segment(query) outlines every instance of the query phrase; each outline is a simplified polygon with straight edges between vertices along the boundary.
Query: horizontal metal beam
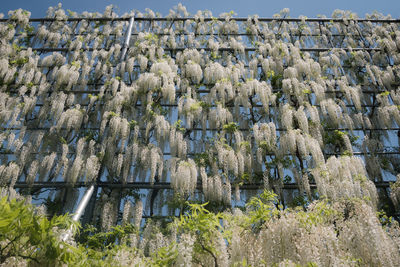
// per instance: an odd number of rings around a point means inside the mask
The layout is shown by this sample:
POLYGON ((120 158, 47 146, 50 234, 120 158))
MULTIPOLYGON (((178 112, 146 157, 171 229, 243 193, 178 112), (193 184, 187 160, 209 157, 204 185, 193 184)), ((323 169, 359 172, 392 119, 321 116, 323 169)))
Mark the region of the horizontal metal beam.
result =
MULTIPOLYGON (((57 91, 50 90, 50 91, 43 92, 47 94, 55 92, 62 92, 76 94, 99 94, 101 90, 55 90, 57 91)), ((388 91, 386 91, 380 90, 382 91, 361 91, 362 93, 367 94, 378 94, 386 92, 388 91)), ((343 91, 339 91, 327 90, 329 91, 324 91, 325 94, 344 94, 344 92, 343 91)), ((208 89, 200 89, 196 90, 195 88, 194 92, 199 93, 209 93, 212 92, 208 89)), ((272 90, 272 93, 282 92, 284 90, 272 90)), ((9 93, 14 93, 18 94, 19 92, 15 90, 10 90, 9 93)), ((180 90, 176 90, 175 93, 187 93, 185 92, 180 90)), ((89 86, 95 86, 97 85, 86 85, 89 86)), ((101 85, 96 86, 101 86, 105 84, 99 84, 101 85)), ((315 92, 311 92, 312 95, 315 92)), ((129 86, 128 82, 126 85, 129 86)), ((80 84, 76 85, 79 86, 79 85, 80 84)), ((209 85, 204 85, 207 86, 209 85)))
MULTIPOLYGON (((396 131, 400 130, 400 128, 398 127, 392 127, 388 128, 352 128, 354 129, 346 128, 325 128, 322 130, 327 131, 337 131, 335 130, 342 131, 396 131)), ((46 131, 50 130, 51 127, 28 127, 24 130, 29 131, 46 131)), ((0 127, 0 130, 5 131, 18 131, 22 129, 21 127, 9 127, 11 128, 4 127, 0 127)), ((98 127, 88 127, 84 128, 80 128, 79 131, 98 131, 101 129, 98 127)), ((185 130, 190 131, 203 131, 203 128, 199 127, 194 127, 196 128, 185 128, 185 130)), ((204 130, 209 131, 223 131, 222 127, 220 128, 207 128, 204 130)), ((236 130, 241 131, 252 131, 252 129, 250 128, 239 128, 236 130)), ((279 132, 286 132, 287 130, 288 129, 279 128, 274 129, 279 132)), ((140 128, 143 132, 147 128, 140 128)), ((60 130, 66 130, 65 128, 61 128, 60 130)))
MULTIPOLYGON (((330 48, 326 47, 324 48, 300 48, 300 51, 307 52, 323 52, 335 50, 356 51, 380 51, 383 49, 377 48, 350 48, 334 47, 330 48)), ((61 48, 41 47, 36 47, 31 49, 34 51, 43 52, 47 53, 52 52, 64 52, 75 51, 74 49, 66 48, 61 48)), ((192 49, 208 51, 213 51, 213 49, 206 47, 198 47, 186 48, 188 47, 168 48, 166 47, 162 49, 165 51, 183 51, 186 49, 192 49)), ((225 52, 223 51, 231 52, 237 50, 233 48, 219 48, 218 51, 225 52)), ((258 51, 258 48, 251 47, 247 47, 243 50, 246 52, 258 51)), ((85 51, 93 51, 95 50, 100 51, 101 49, 86 48, 82 48, 78 50, 85 51)), ((27 48, 22 48, 25 49, 27 48)))
MULTIPOLYGON (((126 189, 173 189, 170 182, 157 182, 153 184, 146 182, 117 183, 113 182, 97 182, 95 186, 111 188, 126 189)), ((24 182, 17 182, 14 186, 14 188, 59 188, 72 187, 76 188, 85 187, 90 187, 92 184, 81 182, 77 182, 73 184, 66 182, 36 182, 32 184, 28 184, 24 182)), ((255 190, 264 188, 265 185, 262 183, 255 183, 253 184, 244 184, 239 186, 240 189, 247 190, 255 190)), ((390 187, 390 182, 386 181, 380 182, 374 182, 375 186, 379 188, 385 188, 390 187)), ((296 183, 286 183, 283 185, 283 189, 293 190, 299 188, 296 183)), ((202 190, 202 185, 198 183, 195 189, 202 190)), ((317 184, 311 183, 309 188, 315 189, 317 184)))
MULTIPOLYGON (((196 33, 196 36, 208 36, 212 35, 219 36, 255 36, 255 34, 242 32, 232 33, 227 33, 213 32, 211 33, 196 33)), ((329 37, 346 37, 359 38, 359 42, 360 40, 361 42, 362 38, 359 33, 355 34, 330 34, 329 37)), ((316 33, 308 34, 290 33, 288 34, 292 37, 319 37, 322 35, 316 33)), ((85 32, 81 33, 71 33, 70 36, 84 36, 89 34, 91 33, 85 32)), ((155 33, 156 35, 161 36, 168 36, 172 35, 170 33, 156 32, 155 33)), ((188 32, 180 33, 175 35, 175 37, 186 36, 187 36, 191 33, 188 32)), ((30 34, 24 34, 24 36, 30 37, 34 37, 36 36, 35 32, 30 34)), ((140 34, 138 33, 133 33, 130 35, 134 36, 138 36, 140 34)), ((107 36, 109 36, 116 37, 117 35, 112 33, 107 36)), ((280 35, 283 33, 277 32, 273 33, 276 35, 280 35)), ((13 36, 20 36, 23 35, 18 33, 13 36)), ((264 34, 260 33, 262 34, 257 34, 262 36, 264 34)))
MULTIPOLYGON (((63 65, 52 65, 50 66, 36 65, 37 68, 44 69, 54 69, 55 67, 59 67, 63 65)), ((374 65, 380 68, 385 68, 389 66, 393 67, 395 65, 391 64, 388 64, 384 65, 374 65)), ((345 69, 353 68, 355 67, 351 65, 347 65, 343 64, 344 65, 339 66, 345 69)), ((104 85, 104 83, 97 83, 89 82, 85 85, 96 85, 96 86, 100 85, 104 85)), ((134 64, 133 66, 134 70, 135 68, 138 69, 140 68, 140 65, 136 64, 134 64)), ((117 64, 111 64, 112 67, 116 67, 121 64, 119 63, 117 64)), ((283 67, 284 69, 291 66, 292 65, 288 65, 284 64, 283 67)), ((249 65, 247 64, 243 64, 244 69, 245 68, 249 68, 249 65)), ((258 64, 257 67, 258 68, 262 69, 262 64, 258 64)), ((225 64, 221 64, 221 66, 226 67, 228 66, 225 64)), ((9 83, 6 85, 13 85, 16 83, 9 83)), ((202 84, 205 85, 213 85, 211 84, 202 84)), ((35 85, 40 85, 38 84, 32 84, 35 85)), ((360 66, 358 67, 362 67, 364 66, 360 66)), ((127 84, 129 83, 124 83, 127 84)))
MULTIPOLYGON (((283 21, 288 22, 338 22, 352 21, 356 23, 370 22, 375 23, 400 23, 400 19, 373 19, 361 18, 357 19, 341 18, 308 18, 304 19, 300 18, 256 18, 260 22, 274 22, 272 21, 281 22, 283 21)), ((79 17, 74 18, 70 17, 65 20, 61 20, 58 18, 30 18, 29 21, 32 22, 44 22, 65 21, 70 22, 89 21, 91 22, 96 21, 103 22, 124 21, 128 22, 130 19, 130 17, 120 17, 116 18, 104 17, 91 18, 79 17)), ((180 17, 176 18, 158 17, 159 18, 134 17, 135 21, 158 21, 162 22, 164 21, 171 22, 192 20, 193 21, 199 21, 194 17, 180 17)), ((250 20, 254 22, 254 18, 239 17, 233 18, 207 17, 201 19, 206 22, 213 21, 219 21, 224 22, 228 20, 229 21, 246 22, 250 20)), ((6 22, 13 21, 13 19, 7 18, 2 18, 0 22, 6 22)))
MULTIPOLYGON (((355 156, 373 155, 400 155, 400 151, 388 151, 370 152, 368 151, 364 153, 365 152, 360 151, 356 151, 351 154, 355 156)), ((321 152, 326 156, 341 156, 344 154, 340 152, 335 153, 321 152)), ((6 151, 2 151, 1 153, 0 151, 0 155, 14 155, 17 153, 10 151, 12 152, 6 151)), ((30 155, 48 155, 51 153, 47 152, 45 153, 31 152, 30 155)), ((276 155, 280 153, 266 153, 263 155, 268 156, 278 156, 276 155)), ((186 155, 193 156, 200 154, 198 153, 188 152, 190 153, 186 153, 186 155)), ((169 152, 163 152, 162 155, 164 156, 168 156, 173 155, 169 152)), ((293 156, 293 155, 289 153, 282 155, 285 156, 293 156)), ((69 151, 68 155, 75 155, 75 153, 69 151)), ((60 155, 63 153, 61 152, 55 154, 60 155)), ((125 152, 120 153, 125 155, 125 152)))
MULTIPOLYGON (((373 108, 384 107, 379 105, 365 104, 361 104, 362 109, 363 108, 373 108)), ((174 104, 165 103, 161 103, 160 106, 163 107, 178 107, 178 104, 172 103, 174 104)), ((247 108, 264 108, 265 107, 261 104, 254 104, 247 108)), ((233 108, 236 106, 233 104, 229 104, 224 106, 226 108, 233 108)), ((276 108, 281 108, 277 105, 271 105, 270 103, 269 108, 273 109, 276 108)), ((80 106, 83 107, 89 106, 89 103, 80 103, 80 106)), ((40 103, 35 104, 36 107, 41 107, 45 105, 41 103, 40 103)), ((349 108, 355 108, 355 105, 351 105, 347 104, 345 106, 349 108)), ((139 103, 134 105, 136 107, 146 106, 139 103)), ((315 107, 321 107, 321 105, 317 104, 316 103, 315 107)), ((238 106, 241 107, 246 108, 241 104, 238 106)), ((209 107, 216 107, 216 105, 213 105, 209 107)), ((104 104, 100 104, 101 106, 104 104)), ((389 105, 387 106, 391 106, 393 105, 389 105)))

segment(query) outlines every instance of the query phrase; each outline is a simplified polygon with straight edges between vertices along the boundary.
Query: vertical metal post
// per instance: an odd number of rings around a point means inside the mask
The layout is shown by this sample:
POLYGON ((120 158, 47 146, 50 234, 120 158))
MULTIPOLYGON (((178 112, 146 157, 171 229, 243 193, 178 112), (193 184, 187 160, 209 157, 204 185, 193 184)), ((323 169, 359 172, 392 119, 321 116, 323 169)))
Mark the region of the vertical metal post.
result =
POLYGON ((127 31, 126 30, 125 40, 123 45, 123 49, 121 55, 120 61, 122 62, 125 59, 127 50, 128 48, 131 35, 133 25, 134 21, 134 17, 132 16, 129 21, 129 25, 127 31))

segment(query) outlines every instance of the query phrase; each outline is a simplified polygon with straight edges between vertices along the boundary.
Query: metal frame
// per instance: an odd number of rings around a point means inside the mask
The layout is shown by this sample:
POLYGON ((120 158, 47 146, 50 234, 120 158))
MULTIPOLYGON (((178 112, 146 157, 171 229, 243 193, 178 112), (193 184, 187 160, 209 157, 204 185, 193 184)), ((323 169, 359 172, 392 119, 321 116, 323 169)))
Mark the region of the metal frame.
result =
MULTIPOLYGON (((73 184, 58 181, 50 182, 34 182, 32 185, 25 182, 17 182, 13 187, 23 189, 28 188, 32 189, 55 188, 88 188, 77 208, 72 220, 79 221, 88 204, 89 206, 89 213, 92 212, 98 189, 104 187, 122 189, 172 189, 171 184, 166 182, 160 182, 150 183, 146 182, 118 183, 101 182, 99 176, 96 182, 90 184, 79 182, 73 184)), ((350 21, 356 23, 370 22, 373 23, 400 23, 400 19, 353 19, 331 18, 309 18, 305 19, 297 18, 203 18, 203 22, 216 21, 225 22, 225 21, 248 22, 255 23, 256 21, 261 22, 303 22, 312 23, 339 22, 344 23, 350 21)), ((165 22, 180 22, 190 20, 194 22, 199 22, 199 20, 193 17, 177 18, 142 18, 131 16, 133 17, 113 18, 69 18, 64 21, 73 22, 87 21, 92 22, 97 21, 102 22, 129 21, 124 40, 120 61, 124 61, 128 50, 131 36, 138 35, 132 32, 134 21, 141 22, 150 22, 154 21, 165 22)), ((325 47, 323 48, 299 48, 304 52, 324 52, 338 49, 346 51, 383 51, 379 48, 345 48, 325 47)), ((328 128, 324 131, 332 131, 336 130, 345 131, 400 131, 400 128, 378 128, 374 129, 358 128, 351 129, 345 128, 338 128, 332 129, 328 128)), ((69 52, 74 51, 67 48, 36 47, 31 50, 44 53, 53 52, 69 52)), ((357 151, 352 154, 357 155, 374 154, 379 155, 399 155, 400 151, 361 152, 357 151)), ((264 184, 244 184, 239 187, 244 190, 256 190, 264 188, 264 184)), ((28 20, 35 23, 54 22, 60 20, 55 18, 33 18, 28 20)), ((88 94, 98 93, 100 90, 70 90, 69 93, 80 94, 88 94)), ((293 183, 287 183, 282 185, 282 189, 289 190, 294 190, 298 189, 298 185, 293 183)), ((390 183, 386 181, 375 182, 376 187, 386 189, 390 187, 390 183)), ((163 50, 170 52, 182 51, 187 48, 180 47, 176 48, 163 47, 163 50)), ((28 127, 27 130, 40 131, 50 129, 45 127, 28 127)), ((362 90, 362 93, 371 94, 377 94, 385 91, 380 91, 362 90)), ((229 36, 250 36, 250 34, 244 33, 238 33, 234 34, 221 34, 229 36)), ((254 47, 246 47, 244 51, 249 52, 257 51, 258 49, 254 47)), ((192 47, 191 49, 213 51, 207 47, 192 47)), ((235 51, 233 48, 219 48, 218 51, 235 51)), ((169 107, 176 107, 178 104, 162 104, 162 106, 169 107)), ((368 108, 380 107, 376 105, 364 105, 361 107, 368 108)), ((4 23, 12 21, 12 19, 0 19, 0 23, 4 23)), ((197 93, 208 93, 210 90, 199 89, 197 93)), ((20 128, 14 127, 12 128, 4 128, 0 130, 19 130, 20 128)), ((193 131, 202 131, 202 128, 187 129, 193 131)), ((100 86, 105 84, 86 84, 89 86, 100 86)), ((328 91, 324 93, 343 93, 339 91, 328 91)), ((0 152, 2 155, 14 154, 11 152, 0 152)), ((83 48, 82 51, 94 51, 90 48, 83 48)), ((215 129, 207 128, 206 131, 216 131, 221 129, 215 129)), ((316 184, 309 184, 312 189, 316 189, 316 184)), ((341 153, 327 153, 325 155, 338 155, 341 153)), ((251 107, 258 108, 264 107, 258 104, 251 107)), ((67 239, 71 233, 70 231, 63 237, 67 239)), ((92 129, 97 130, 100 128, 90 127, 84 130, 92 129)), ((201 190, 201 184, 198 184, 196 189, 201 190)), ((287 130, 278 128, 277 131, 285 131, 287 130)), ((249 131, 249 129, 238 129, 242 131, 249 131)), ((354 105, 346 105, 346 107, 354 107, 354 105)), ((164 155, 171 155, 167 151, 164 155)), ((36 104, 38 108, 42 104, 36 104)), ((331 35, 334 36, 344 36, 342 35, 331 35)), ((140 103, 135 106, 141 106, 140 103)), ((275 154, 266 154, 272 156, 275 154)), ((299 36, 295 34, 292 36, 299 36)))

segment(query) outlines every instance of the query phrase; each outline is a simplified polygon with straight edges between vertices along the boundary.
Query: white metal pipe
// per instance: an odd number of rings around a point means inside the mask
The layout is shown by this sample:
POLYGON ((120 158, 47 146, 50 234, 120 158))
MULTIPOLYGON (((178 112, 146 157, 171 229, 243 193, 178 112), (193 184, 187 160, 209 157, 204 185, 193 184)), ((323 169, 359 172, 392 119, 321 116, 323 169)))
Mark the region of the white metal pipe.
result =
POLYGON ((123 49, 121 55, 120 61, 122 62, 125 58, 126 54, 128 48, 131 35, 134 21, 134 17, 132 16, 129 21, 129 25, 126 33, 125 40, 123 45, 123 49))
MULTIPOLYGON (((72 218, 73 221, 79 221, 79 220, 83 213, 94 191, 94 185, 91 185, 85 193, 80 202, 72 218)), ((68 240, 72 233, 72 227, 66 231, 61 237, 62 242, 63 241, 67 241, 68 240)))
POLYGON ((78 206, 72 219, 75 221, 79 221, 79 220, 83 213, 93 193, 94 189, 94 185, 91 185, 81 200, 78 206))

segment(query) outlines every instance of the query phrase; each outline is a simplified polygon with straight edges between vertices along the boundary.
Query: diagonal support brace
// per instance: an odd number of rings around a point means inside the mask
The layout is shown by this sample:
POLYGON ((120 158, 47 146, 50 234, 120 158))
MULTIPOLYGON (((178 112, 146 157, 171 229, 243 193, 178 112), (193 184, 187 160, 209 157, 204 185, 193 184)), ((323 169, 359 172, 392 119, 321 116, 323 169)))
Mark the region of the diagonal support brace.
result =
POLYGON ((129 25, 127 31, 126 30, 125 40, 124 42, 122 51, 120 61, 123 62, 121 61, 125 60, 126 54, 128 48, 131 35, 132 31, 132 29, 134 21, 134 17, 132 16, 129 21, 129 25))
MULTIPOLYGON (((73 221, 79 221, 94 191, 94 184, 92 184, 85 193, 80 202, 72 218, 73 221)), ((62 241, 67 241, 70 237, 72 234, 72 228, 69 228, 61 237, 62 241)))

